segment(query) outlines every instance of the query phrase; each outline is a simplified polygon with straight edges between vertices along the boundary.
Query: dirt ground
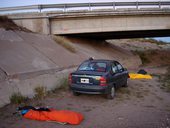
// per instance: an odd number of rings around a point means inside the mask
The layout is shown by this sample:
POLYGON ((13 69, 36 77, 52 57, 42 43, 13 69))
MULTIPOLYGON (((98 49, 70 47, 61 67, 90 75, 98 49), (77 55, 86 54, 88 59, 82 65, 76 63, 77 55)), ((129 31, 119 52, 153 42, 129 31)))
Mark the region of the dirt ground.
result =
POLYGON ((11 104, 0 109, 0 128, 61 128, 107 128, 166 128, 170 128, 170 100, 169 98, 170 94, 159 88, 161 84, 157 76, 159 72, 161 76, 166 70, 165 68, 159 67, 161 68, 146 68, 150 73, 155 73, 152 80, 129 80, 128 82, 129 88, 121 88, 117 90, 117 94, 114 100, 109 100, 105 99, 102 95, 85 95, 83 94, 77 97, 72 95, 72 93, 68 90, 59 90, 56 94, 51 94, 43 100, 35 101, 30 102, 30 105, 49 106, 56 109, 60 110, 62 109, 71 110, 79 112, 83 114, 85 118, 83 122, 79 125, 62 125, 57 123, 49 122, 44 122, 25 119, 19 116, 13 115, 12 114, 15 110, 17 106, 11 104))

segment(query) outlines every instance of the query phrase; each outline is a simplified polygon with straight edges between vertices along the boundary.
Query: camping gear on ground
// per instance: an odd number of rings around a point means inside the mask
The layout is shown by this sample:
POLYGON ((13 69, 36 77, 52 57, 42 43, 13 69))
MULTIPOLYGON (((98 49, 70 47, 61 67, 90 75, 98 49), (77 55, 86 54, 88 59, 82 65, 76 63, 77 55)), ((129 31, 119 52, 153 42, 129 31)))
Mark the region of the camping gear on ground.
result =
POLYGON ((23 107, 18 107, 17 109, 18 111, 25 110, 29 110, 30 109, 38 111, 50 111, 50 109, 46 107, 47 108, 43 107, 37 107, 29 106, 25 106, 23 107))
POLYGON ((152 79, 152 76, 148 74, 145 75, 141 74, 133 73, 129 73, 130 80, 131 79, 152 79))
POLYGON ((146 75, 148 73, 143 69, 141 69, 136 73, 146 75))
POLYGON ((129 78, 132 79, 152 79, 152 76, 148 74, 147 73, 144 69, 140 69, 137 73, 129 73, 129 78))
POLYGON ((81 123, 84 118, 83 115, 77 112, 72 111, 68 110, 58 110, 46 108, 43 107, 37 108, 30 106, 26 106, 22 107, 19 107, 18 110, 23 116, 23 117, 34 120, 47 121, 51 121, 64 124, 69 123, 67 124, 72 124, 77 125, 81 123))

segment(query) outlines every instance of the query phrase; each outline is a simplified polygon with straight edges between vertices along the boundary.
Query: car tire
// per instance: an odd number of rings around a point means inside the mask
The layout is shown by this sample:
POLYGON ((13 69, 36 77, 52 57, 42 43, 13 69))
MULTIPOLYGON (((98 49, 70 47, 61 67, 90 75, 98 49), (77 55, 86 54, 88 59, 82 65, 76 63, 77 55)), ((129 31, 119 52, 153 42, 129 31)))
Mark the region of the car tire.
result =
POLYGON ((80 93, 73 91, 73 95, 75 96, 79 96, 80 94, 80 93))
POLYGON ((107 95, 107 99, 114 99, 115 95, 115 87, 113 85, 109 90, 108 94, 107 95))
POLYGON ((124 87, 128 87, 128 80, 126 80, 126 83, 122 86, 124 87))

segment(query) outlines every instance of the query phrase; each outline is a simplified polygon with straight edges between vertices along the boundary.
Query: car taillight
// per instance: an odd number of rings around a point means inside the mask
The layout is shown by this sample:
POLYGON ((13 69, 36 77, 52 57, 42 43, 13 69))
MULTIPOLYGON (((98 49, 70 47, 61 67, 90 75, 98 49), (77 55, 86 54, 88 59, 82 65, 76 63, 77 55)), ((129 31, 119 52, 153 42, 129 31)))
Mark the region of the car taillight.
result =
POLYGON ((69 84, 73 83, 72 82, 72 76, 73 75, 69 74, 69 84))
POLYGON ((100 79, 100 86, 107 86, 106 78, 102 77, 100 79))
POLYGON ((128 73, 128 78, 130 78, 130 75, 128 73))

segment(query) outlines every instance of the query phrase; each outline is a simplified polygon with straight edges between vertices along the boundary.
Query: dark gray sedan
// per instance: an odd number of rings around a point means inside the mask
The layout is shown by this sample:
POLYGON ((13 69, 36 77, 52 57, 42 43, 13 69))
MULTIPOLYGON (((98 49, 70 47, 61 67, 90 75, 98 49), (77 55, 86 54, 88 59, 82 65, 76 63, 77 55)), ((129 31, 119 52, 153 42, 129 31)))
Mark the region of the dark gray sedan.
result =
POLYGON ((73 94, 77 96, 82 93, 89 94, 105 94, 109 99, 113 99, 115 95, 115 89, 119 87, 127 87, 128 72, 126 68, 123 68, 123 67, 119 62, 112 60, 91 59, 90 59, 85 61, 78 67, 78 69, 77 70, 69 75, 69 83, 70 87, 73 92, 73 94))

